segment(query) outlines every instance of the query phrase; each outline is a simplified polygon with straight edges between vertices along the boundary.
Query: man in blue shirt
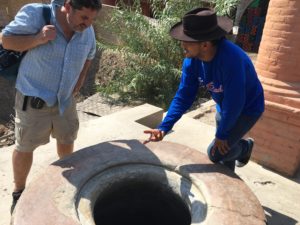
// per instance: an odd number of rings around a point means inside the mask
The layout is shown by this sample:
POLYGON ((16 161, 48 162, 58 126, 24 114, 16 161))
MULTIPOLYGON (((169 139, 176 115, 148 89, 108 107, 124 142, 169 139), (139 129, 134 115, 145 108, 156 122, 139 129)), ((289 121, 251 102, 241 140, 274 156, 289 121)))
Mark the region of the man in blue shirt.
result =
POLYGON ((189 12, 183 17, 182 21, 174 25, 170 31, 170 35, 174 38, 180 41, 186 57, 183 62, 181 82, 174 98, 169 108, 167 115, 157 129, 143 131, 151 135, 145 143, 152 141, 160 141, 171 130, 173 126, 190 107, 195 99, 199 85, 203 85, 207 88, 216 104, 217 108, 216 120, 217 126, 215 138, 208 148, 208 155, 211 161, 217 163, 222 163, 234 171, 235 165, 242 167, 247 164, 250 158, 254 142, 251 138, 243 140, 243 136, 250 130, 260 117, 264 110, 264 96, 262 86, 258 78, 254 67, 251 61, 245 52, 237 46, 223 37, 232 29, 232 21, 226 17, 217 17, 214 11, 207 8, 198 8, 189 12))
POLYGON ((21 52, 28 51, 21 62, 16 83, 17 91, 15 105, 16 112, 15 125, 16 147, 13 153, 13 168, 15 185, 14 189, 12 210, 25 187, 27 178, 32 164, 33 152, 38 146, 48 143, 51 134, 57 141, 57 154, 62 158, 72 153, 79 126, 75 100, 73 96, 79 91, 84 82, 90 64, 95 55, 96 45, 94 30, 91 26, 102 6, 100 0, 65 0, 63 5, 53 2, 49 7, 51 11, 50 25, 45 24, 42 4, 27 4, 17 14, 14 20, 4 28, 2 42, 4 48, 21 52))

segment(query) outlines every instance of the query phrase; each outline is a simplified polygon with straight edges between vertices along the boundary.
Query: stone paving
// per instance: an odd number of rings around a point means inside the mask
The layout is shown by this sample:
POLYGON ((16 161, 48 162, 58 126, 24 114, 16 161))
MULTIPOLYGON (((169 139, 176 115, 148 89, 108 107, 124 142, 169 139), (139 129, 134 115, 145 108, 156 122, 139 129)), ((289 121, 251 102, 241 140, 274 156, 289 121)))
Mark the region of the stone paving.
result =
POLYGON ((87 121, 93 119, 114 113, 123 109, 128 109, 132 107, 119 103, 119 104, 107 98, 103 97, 98 93, 97 93, 81 102, 77 103, 77 107, 78 115, 79 117, 81 122, 87 121))

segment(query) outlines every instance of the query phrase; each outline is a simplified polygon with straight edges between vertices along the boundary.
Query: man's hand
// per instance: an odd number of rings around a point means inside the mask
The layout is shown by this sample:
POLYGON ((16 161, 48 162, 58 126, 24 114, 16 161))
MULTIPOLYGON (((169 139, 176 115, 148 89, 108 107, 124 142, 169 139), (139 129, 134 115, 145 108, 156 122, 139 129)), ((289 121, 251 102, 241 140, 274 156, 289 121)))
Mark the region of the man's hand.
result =
POLYGON ((220 140, 222 139, 215 138, 215 142, 211 153, 213 157, 215 155, 215 151, 217 150, 219 151, 221 155, 224 155, 228 153, 229 149, 230 149, 228 145, 227 140, 220 140))
POLYGON ((164 137, 165 134, 164 131, 162 131, 158 129, 153 129, 149 130, 145 130, 144 133, 146 134, 150 134, 150 136, 147 140, 142 143, 145 144, 146 144, 150 142, 156 142, 161 141, 164 137))
POLYGON ((39 33, 38 33, 37 37, 39 40, 40 44, 44 44, 48 42, 49 41, 55 40, 56 36, 56 30, 54 25, 46 25, 46 27, 45 25, 39 33))

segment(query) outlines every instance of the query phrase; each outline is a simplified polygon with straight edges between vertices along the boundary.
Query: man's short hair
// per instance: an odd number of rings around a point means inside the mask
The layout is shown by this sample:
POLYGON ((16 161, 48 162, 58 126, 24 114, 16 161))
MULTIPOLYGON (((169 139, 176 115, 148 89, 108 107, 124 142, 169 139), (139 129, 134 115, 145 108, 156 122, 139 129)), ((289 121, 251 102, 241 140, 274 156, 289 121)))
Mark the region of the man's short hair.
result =
POLYGON ((102 5, 101 0, 66 0, 65 2, 71 3, 70 4, 74 9, 81 10, 83 7, 99 11, 102 7, 102 5))

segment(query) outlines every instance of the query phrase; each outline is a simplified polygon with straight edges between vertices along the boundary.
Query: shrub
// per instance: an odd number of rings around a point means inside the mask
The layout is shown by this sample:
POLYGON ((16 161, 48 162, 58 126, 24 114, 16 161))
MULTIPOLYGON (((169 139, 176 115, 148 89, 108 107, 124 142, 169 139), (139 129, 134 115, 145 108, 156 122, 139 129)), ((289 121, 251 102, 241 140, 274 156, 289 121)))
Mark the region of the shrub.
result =
MULTIPOLYGON (((169 31, 172 25, 179 21, 183 14, 192 9, 207 4, 212 6, 215 2, 205 3, 199 0, 166 0, 168 1, 154 0, 150 1, 154 19, 146 17, 141 14, 141 4, 140 0, 133 0, 133 4, 129 6, 120 1, 118 6, 123 10, 114 10, 110 21, 105 22, 102 26, 111 32, 117 35, 120 42, 117 46, 113 46, 104 42, 101 43, 102 48, 113 48, 123 56, 126 66, 122 68, 116 69, 114 79, 106 86, 99 87, 100 91, 107 94, 118 93, 123 100, 140 100, 165 108, 168 106, 176 91, 180 80, 183 55, 178 41, 173 40, 169 35, 169 31)), ((199 90, 202 92, 201 97, 206 93, 202 90, 199 90)))

